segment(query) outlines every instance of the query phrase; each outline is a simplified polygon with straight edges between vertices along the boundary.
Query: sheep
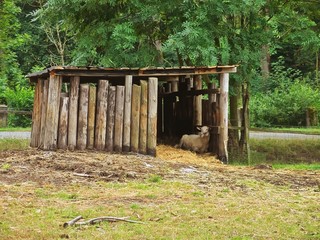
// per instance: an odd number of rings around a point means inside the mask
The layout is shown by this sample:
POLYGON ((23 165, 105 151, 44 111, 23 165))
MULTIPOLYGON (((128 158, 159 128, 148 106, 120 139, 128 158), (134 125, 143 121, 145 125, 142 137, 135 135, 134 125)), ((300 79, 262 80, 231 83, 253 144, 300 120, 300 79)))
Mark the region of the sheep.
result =
POLYGON ((178 147, 196 152, 197 153, 204 153, 208 151, 209 141, 210 137, 209 128, 208 126, 202 126, 201 128, 199 127, 196 128, 201 131, 200 132, 197 136, 196 134, 188 135, 186 134, 182 136, 179 145, 178 143, 178 147))

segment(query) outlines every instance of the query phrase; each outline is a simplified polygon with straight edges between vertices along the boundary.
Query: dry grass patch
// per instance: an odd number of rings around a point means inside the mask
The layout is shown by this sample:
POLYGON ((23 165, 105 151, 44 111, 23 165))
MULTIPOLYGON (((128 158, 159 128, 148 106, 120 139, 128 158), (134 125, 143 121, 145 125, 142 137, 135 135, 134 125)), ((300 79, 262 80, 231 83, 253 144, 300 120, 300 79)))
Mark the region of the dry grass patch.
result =
POLYGON ((216 156, 208 153, 209 154, 197 154, 193 152, 181 149, 166 145, 158 145, 157 148, 157 157, 166 161, 179 162, 181 162, 191 164, 205 165, 211 164, 209 165, 216 164, 221 164, 221 161, 218 160, 216 156))
POLYGON ((0 234, 2 239, 164 239, 320 239, 319 227, 320 217, 319 195, 320 177, 319 171, 295 171, 245 167, 226 166, 222 164, 215 164, 214 156, 201 156, 185 151, 160 145, 157 150, 158 154, 156 158, 139 155, 131 155, 111 154, 91 151, 77 152, 45 152, 31 149, 23 151, 0 151, 0 166, 4 167, 0 174, 0 234), (121 222, 100 224, 89 226, 62 228, 62 224, 81 214, 86 219, 102 216, 129 217, 134 220, 141 221, 146 224, 136 224, 121 222), (83 176, 75 175, 75 173, 86 174, 83 176))

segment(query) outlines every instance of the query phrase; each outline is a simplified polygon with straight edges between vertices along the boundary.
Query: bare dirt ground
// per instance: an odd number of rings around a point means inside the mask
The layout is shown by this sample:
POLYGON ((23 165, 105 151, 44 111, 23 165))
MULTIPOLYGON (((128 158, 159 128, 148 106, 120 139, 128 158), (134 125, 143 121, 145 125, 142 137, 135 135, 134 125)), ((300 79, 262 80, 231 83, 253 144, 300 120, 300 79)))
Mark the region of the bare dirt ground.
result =
POLYGON ((279 186, 286 186, 297 191, 308 189, 313 189, 318 192, 320 188, 320 171, 307 171, 273 170, 270 166, 264 165, 249 167, 239 167, 223 165, 213 156, 207 155, 200 156, 190 152, 162 145, 157 148, 157 158, 136 154, 112 154, 104 152, 86 151, 78 151, 74 152, 66 151, 61 151, 51 152, 32 149, 24 151, 6 151, 0 152, 0 182, 7 184, 17 184, 25 182, 33 182, 41 186, 46 184, 50 184, 60 186, 72 183, 79 183, 84 184, 99 181, 111 182, 109 181, 122 182, 136 180, 142 180, 148 178, 152 175, 158 175, 165 180, 176 179, 207 187, 238 189, 246 187, 240 184, 241 180, 249 180, 260 181, 279 186))

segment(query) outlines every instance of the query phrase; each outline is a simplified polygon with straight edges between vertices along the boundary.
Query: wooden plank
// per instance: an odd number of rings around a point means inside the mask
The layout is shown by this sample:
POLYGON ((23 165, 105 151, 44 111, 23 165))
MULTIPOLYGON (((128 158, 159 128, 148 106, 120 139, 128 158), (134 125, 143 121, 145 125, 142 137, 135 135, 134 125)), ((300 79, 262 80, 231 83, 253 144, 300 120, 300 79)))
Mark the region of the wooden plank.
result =
MULTIPOLYGON (((212 93, 211 92, 208 96, 209 104, 208 112, 209 116, 209 124, 212 125, 213 125, 213 103, 216 102, 217 95, 212 93)), ((215 85, 214 83, 210 83, 208 87, 210 89, 215 89, 215 85)))
POLYGON ((49 79, 48 94, 47 110, 46 115, 46 121, 45 128, 46 128, 44 140, 44 144, 43 149, 46 150, 55 150, 57 147, 58 128, 59 112, 60 98, 62 81, 62 77, 60 76, 56 76, 55 74, 51 74, 49 79))
POLYGON ((42 116, 41 107, 42 98, 43 88, 43 81, 42 79, 38 79, 37 84, 35 90, 34 97, 34 101, 32 117, 32 124, 31 137, 30 146, 33 147, 38 147, 40 142, 41 128, 41 114, 42 116))
POLYGON ((212 106, 213 111, 212 116, 212 125, 215 126, 219 126, 219 131, 217 132, 213 132, 212 130, 212 134, 210 139, 210 143, 212 143, 212 152, 218 155, 219 155, 219 143, 220 125, 220 109, 218 103, 218 101, 214 102, 213 103, 213 108, 212 106))
MULTIPOLYGON (((164 132, 164 118, 163 107, 164 109, 163 102, 164 102, 163 99, 164 99, 162 95, 162 94, 165 90, 163 86, 163 85, 158 87, 158 102, 157 119, 157 133, 159 137, 163 137, 162 136, 164 132)), ((146 101, 147 103, 147 98, 146 101)), ((147 97, 147 94, 146 95, 147 97)), ((147 124, 146 125, 147 127, 147 124)))
POLYGON ((94 140, 95 126, 95 122, 96 104, 96 88, 94 85, 90 85, 89 88, 89 97, 88 116, 88 131, 87 148, 89 149, 93 149, 94 145, 94 140))
POLYGON ((69 103, 69 97, 61 97, 60 100, 59 122, 58 133, 58 148, 66 150, 68 147, 67 142, 68 124, 69 103))
POLYGON ((87 84, 80 84, 79 95, 79 114, 78 121, 77 142, 77 149, 82 150, 86 149, 87 145, 87 141, 88 121, 88 110, 89 90, 89 85, 87 84))
MULTIPOLYGON (((173 103, 175 99, 175 97, 170 96, 172 95, 167 95, 163 100, 163 114, 164 114, 163 118, 164 122, 164 129, 165 135, 171 137, 173 133, 173 128, 174 128, 173 124, 174 122, 173 103)), ((172 84, 171 82, 167 82, 166 87, 166 93, 171 93, 172 89, 172 84)))
POLYGON ((114 135, 115 115, 115 106, 116 92, 116 88, 115 86, 111 86, 109 87, 108 102, 107 120, 106 135, 106 151, 110 151, 111 152, 113 151, 114 143, 114 135))
POLYGON ((116 89, 116 96, 115 115, 115 120, 114 139, 114 151, 118 152, 122 152, 123 136, 123 125, 124 105, 124 93, 125 87, 123 86, 117 86, 116 89))
POLYGON ((77 140, 77 133, 78 113, 78 104, 79 92, 80 78, 81 77, 77 76, 75 77, 71 77, 70 80, 70 86, 69 103, 69 107, 68 128, 68 149, 70 150, 74 150, 76 146, 77 140))
MULTIPOLYGON (((202 126, 202 95, 199 95, 194 97, 194 125, 198 126, 202 126)), ((195 90, 201 90, 202 88, 202 80, 201 76, 197 75, 195 75, 194 78, 195 90)))
POLYGON ((141 100, 140 105, 141 103, 140 112, 140 119, 139 146, 139 152, 143 154, 146 154, 147 152, 147 131, 148 115, 147 117, 148 109, 148 85, 146 81, 140 81, 141 91, 141 100))
POLYGON ((98 90, 97 99, 96 120, 95 142, 95 148, 98 150, 103 150, 105 147, 106 127, 107 115, 107 104, 108 90, 109 82, 106 80, 99 80, 98 90))
POLYGON ((45 131, 46 117, 47 108, 48 92, 49 81, 50 80, 46 79, 43 84, 43 88, 42 92, 43 92, 42 96, 41 105, 41 128, 39 148, 43 148, 45 135, 45 131))
POLYGON ((228 135, 228 102, 229 82, 229 73, 224 73, 220 75, 220 92, 221 90, 219 102, 220 114, 220 126, 219 145, 219 159, 225 163, 228 163, 228 153, 227 149, 228 135))
POLYGON ((130 149, 130 143, 131 119, 131 112, 132 92, 132 77, 133 76, 129 75, 125 77, 125 94, 124 113, 124 117, 123 136, 123 148, 122 148, 124 152, 128 152, 130 149))
MULTIPOLYGON (((166 96, 168 95, 174 97, 178 96, 179 97, 196 96, 204 94, 216 94, 220 93, 220 89, 203 89, 199 90, 183 90, 176 92, 166 93, 161 93, 162 96, 166 96)), ((183 86, 183 84, 182 84, 179 86, 183 86)))
POLYGON ((172 81, 171 84, 172 82, 172 92, 178 92, 178 83, 180 82, 176 81, 172 81))
POLYGON ((130 144, 131 142, 131 151, 134 152, 138 152, 139 150, 139 142, 140 122, 140 113, 141 93, 141 87, 135 84, 134 84, 132 88, 132 99, 131 118, 131 122, 132 126, 130 144))
POLYGON ((150 155, 155 156, 156 154, 157 134, 157 115, 158 85, 158 78, 150 77, 148 80, 148 122, 147 143, 147 153, 150 155))
POLYGON ((55 71, 56 75, 70 76, 95 77, 99 77, 101 78, 113 76, 124 76, 126 75, 155 77, 164 76, 177 76, 210 74, 225 73, 234 73, 238 70, 236 65, 231 65, 229 66, 218 66, 198 67, 194 67, 160 68, 149 68, 151 67, 143 68, 102 68, 76 67, 78 68, 70 67, 65 67, 57 66, 51 67, 43 71, 35 73, 29 74, 26 76, 32 81, 34 81, 35 77, 47 77, 49 72, 55 71))

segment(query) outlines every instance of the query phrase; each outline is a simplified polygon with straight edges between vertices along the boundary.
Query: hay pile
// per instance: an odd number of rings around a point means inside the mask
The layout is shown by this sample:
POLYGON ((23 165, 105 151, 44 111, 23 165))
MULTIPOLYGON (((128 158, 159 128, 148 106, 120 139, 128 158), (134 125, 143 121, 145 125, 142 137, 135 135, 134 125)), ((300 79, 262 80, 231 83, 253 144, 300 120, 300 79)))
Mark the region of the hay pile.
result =
POLYGON ((172 147, 173 146, 163 145, 158 145, 157 148, 157 158, 159 158, 165 161, 173 161, 185 163, 195 164, 199 164, 204 165, 208 164, 212 165, 213 163, 220 164, 222 163, 217 159, 217 157, 209 153, 205 154, 197 154, 193 152, 172 147))

